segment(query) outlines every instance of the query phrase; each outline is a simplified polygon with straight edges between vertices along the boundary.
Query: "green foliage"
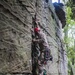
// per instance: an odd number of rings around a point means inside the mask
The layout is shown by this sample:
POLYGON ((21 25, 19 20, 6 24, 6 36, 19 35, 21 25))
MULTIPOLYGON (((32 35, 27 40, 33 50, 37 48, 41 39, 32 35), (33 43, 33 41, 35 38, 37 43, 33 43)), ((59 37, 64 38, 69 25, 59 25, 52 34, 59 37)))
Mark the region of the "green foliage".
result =
POLYGON ((74 6, 73 4, 75 3, 73 3, 73 0, 70 0, 67 2, 67 7, 66 7, 66 25, 64 29, 64 34, 65 34, 64 39, 66 45, 66 49, 67 49, 67 56, 68 56, 68 75, 75 75, 74 73, 74 69, 75 69, 75 43, 74 43, 75 39, 74 36, 75 36, 75 21, 74 21, 75 19, 73 11, 75 10, 75 8, 73 9, 73 6, 74 6), (73 16, 73 17, 72 17, 73 16), (74 17, 74 18, 73 17, 74 17))
POLYGON ((68 0, 66 5, 72 9, 72 13, 71 18, 75 20, 75 0, 68 0))

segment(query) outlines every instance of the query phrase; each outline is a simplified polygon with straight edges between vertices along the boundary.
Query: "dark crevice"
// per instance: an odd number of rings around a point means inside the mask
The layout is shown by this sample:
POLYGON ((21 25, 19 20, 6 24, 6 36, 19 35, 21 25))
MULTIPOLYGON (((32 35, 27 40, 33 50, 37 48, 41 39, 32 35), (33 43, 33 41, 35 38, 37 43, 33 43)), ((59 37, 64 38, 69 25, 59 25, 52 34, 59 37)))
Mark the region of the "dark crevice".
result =
POLYGON ((48 1, 50 0, 45 0, 46 3, 50 2, 48 1))

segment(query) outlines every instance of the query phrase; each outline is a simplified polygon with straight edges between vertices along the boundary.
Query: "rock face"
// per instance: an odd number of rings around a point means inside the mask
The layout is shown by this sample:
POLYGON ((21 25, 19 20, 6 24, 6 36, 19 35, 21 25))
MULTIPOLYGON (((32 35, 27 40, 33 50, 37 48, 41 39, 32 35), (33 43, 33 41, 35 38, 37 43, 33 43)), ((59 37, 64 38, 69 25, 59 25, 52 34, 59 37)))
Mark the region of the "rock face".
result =
POLYGON ((0 0, 0 73, 17 73, 15 72, 24 73, 31 73, 32 69, 32 65, 31 60, 32 62, 31 53, 31 42, 32 40, 30 28, 32 27, 32 18, 35 14, 37 11, 37 18, 38 18, 41 25, 41 29, 43 30, 47 37, 49 45, 50 45, 50 49, 52 53, 53 57, 53 62, 49 61, 48 65, 46 66, 45 66, 48 72, 48 75, 67 75, 67 60, 66 53, 63 46, 62 39, 61 23, 59 21, 55 13, 54 8, 52 5, 51 0, 50 0, 47 2, 44 0, 0 0))

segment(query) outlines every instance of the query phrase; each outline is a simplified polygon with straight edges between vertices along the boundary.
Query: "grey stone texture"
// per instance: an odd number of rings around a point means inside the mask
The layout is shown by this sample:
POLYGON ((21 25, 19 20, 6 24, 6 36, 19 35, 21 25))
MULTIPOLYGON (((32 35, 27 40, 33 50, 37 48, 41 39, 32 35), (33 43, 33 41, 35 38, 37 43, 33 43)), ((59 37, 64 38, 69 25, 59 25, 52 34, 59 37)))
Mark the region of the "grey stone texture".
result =
MULTIPOLYGON (((49 60, 48 65, 45 66, 48 73, 48 75, 67 75, 67 59, 66 54, 62 40, 62 26, 55 13, 54 8, 52 5, 51 1, 49 0, 49 3, 46 3, 45 0, 0 0, 0 72, 3 73, 10 73, 14 72, 27 73, 31 73, 32 69, 32 65, 31 60, 32 62, 31 55, 31 44, 32 40, 30 28, 32 27, 32 18, 37 12, 37 20, 38 18, 41 25, 40 26, 44 33, 46 34, 50 48, 51 52, 53 56, 53 60, 52 62, 50 61, 49 60), (36 4, 37 1, 37 6, 35 6, 36 4)), ((21 74, 17 74, 15 75, 19 75, 21 74)), ((6 74, 9 75, 11 74, 6 74)))

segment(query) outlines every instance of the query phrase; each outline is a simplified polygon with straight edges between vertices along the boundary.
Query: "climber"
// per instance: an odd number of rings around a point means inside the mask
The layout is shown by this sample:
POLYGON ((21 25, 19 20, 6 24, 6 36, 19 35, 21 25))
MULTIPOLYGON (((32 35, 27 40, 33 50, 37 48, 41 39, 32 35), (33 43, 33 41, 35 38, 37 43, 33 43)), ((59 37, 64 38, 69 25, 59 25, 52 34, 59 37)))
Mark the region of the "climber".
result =
POLYGON ((47 61, 50 60, 51 60, 51 55, 50 57, 51 54, 47 40, 46 35, 41 31, 39 27, 35 27, 34 30, 35 33, 38 37, 38 39, 33 39, 34 42, 38 42, 40 47, 41 55, 42 56, 43 51, 44 53, 44 63, 47 64, 47 61))
POLYGON ((62 24, 62 28, 64 28, 66 24, 66 19, 64 9, 63 10, 64 4, 62 3, 58 3, 57 2, 53 3, 53 4, 55 8, 55 11, 58 17, 62 24))

